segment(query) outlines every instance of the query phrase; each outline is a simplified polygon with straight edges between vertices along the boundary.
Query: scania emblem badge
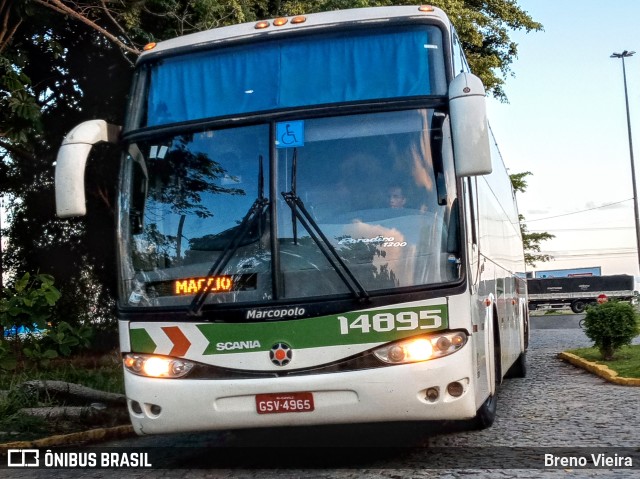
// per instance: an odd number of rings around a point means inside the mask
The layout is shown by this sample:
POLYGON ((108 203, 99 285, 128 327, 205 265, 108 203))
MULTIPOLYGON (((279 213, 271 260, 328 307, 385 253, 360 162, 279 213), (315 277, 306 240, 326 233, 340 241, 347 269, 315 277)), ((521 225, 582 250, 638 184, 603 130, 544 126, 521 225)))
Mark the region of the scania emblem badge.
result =
POLYGON ((278 366, 285 366, 291 362, 292 356, 292 348, 285 343, 280 342, 274 345, 269 352, 270 358, 273 363, 278 366))

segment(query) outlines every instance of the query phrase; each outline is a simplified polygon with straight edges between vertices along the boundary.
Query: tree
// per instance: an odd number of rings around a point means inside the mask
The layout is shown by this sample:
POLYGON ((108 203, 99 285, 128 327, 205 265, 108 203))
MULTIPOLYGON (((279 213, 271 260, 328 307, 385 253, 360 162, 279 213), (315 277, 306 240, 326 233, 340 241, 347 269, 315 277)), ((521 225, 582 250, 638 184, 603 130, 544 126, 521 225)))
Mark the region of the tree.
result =
MULTIPOLYGON (((530 266, 535 267, 537 262, 543 262, 550 261, 553 257, 547 254, 541 254, 541 243, 555 237, 555 235, 545 232, 529 232, 525 222, 525 217, 519 213, 519 221, 523 242, 523 246, 525 258, 525 263, 530 266)), ((524 193, 527 187, 526 177, 533 174, 529 171, 520 173, 510 174, 511 183, 515 192, 524 193)))
POLYGON ((0 30, 0 67, 5 75, 0 75, 0 191, 5 197, 11 213, 9 226, 2 235, 8 238, 10 247, 3 254, 3 267, 19 276, 26 272, 45 272, 55 276, 63 296, 55 307, 54 319, 73 318, 78 322, 89 321, 90 308, 94 317, 108 317, 115 289, 113 248, 103 238, 113 238, 113 196, 110 190, 117 174, 117 164, 113 161, 91 163, 87 177, 90 191, 89 200, 93 213, 84 219, 75 221, 58 221, 54 212, 52 166, 60 140, 72 125, 91 117, 105 117, 112 121, 121 121, 124 100, 128 88, 131 66, 119 49, 111 47, 88 26, 78 24, 34 2, 8 2, 11 10, 5 10, 7 2, 0 2, 6 25, 15 25, 19 28, 0 30))
POLYGON ((554 258, 548 254, 541 254, 541 243, 555 237, 555 235, 545 232, 529 232, 526 225, 524 216, 520 214, 519 217, 520 225, 523 241, 523 246, 525 257, 525 263, 530 266, 535 267, 537 262, 545 262, 550 261, 554 258))
POLYGON ((509 175, 511 180, 512 186, 515 192, 524 193, 528 185, 525 179, 527 176, 531 176, 533 174, 529 171, 525 171, 527 172, 515 173, 509 175))
MULTIPOLYGON (((3 255, 3 268, 14 273, 39 272, 53 275, 63 296, 55 305, 57 318, 76 318, 79 322, 111 317, 116 291, 115 253, 113 237, 118 153, 112 146, 96 148, 86 172, 88 215, 83 218, 60 221, 55 218, 52 168, 61 139, 76 124, 91 118, 102 118, 112 123, 122 124, 126 97, 135 61, 144 44, 209 28, 281 15, 391 4, 388 0, 250 0, 245 2, 210 0, 144 0, 115 2, 103 0, 0 0, 0 193, 4 195, 11 212, 11 220, 4 233, 11 246, 3 255)), ((509 38, 509 29, 540 30, 541 26, 517 6, 515 0, 438 0, 432 2, 446 10, 456 27, 471 65, 495 97, 505 99, 502 85, 518 47, 509 38)))
POLYGON ((615 352, 625 345, 630 345, 633 339, 640 334, 640 316, 633 305, 626 302, 610 301, 587 308, 584 326, 587 337, 592 340, 604 359, 608 361, 613 359, 615 352))
POLYGON ((472 71, 481 78, 487 90, 502 101, 507 101, 507 96, 503 88, 505 77, 512 74, 510 66, 518 53, 518 45, 509 38, 509 30, 539 31, 543 29, 542 24, 533 20, 530 15, 519 7, 516 0, 434 0, 433 4, 442 7, 450 17, 457 30, 472 71))
MULTIPOLYGON (((450 18, 456 29, 472 71, 481 78, 488 92, 502 101, 507 101, 507 96, 503 88, 505 77, 511 74, 510 64, 517 57, 518 45, 509 38, 509 30, 539 31, 543 28, 541 24, 533 20, 530 15, 519 7, 516 0, 433 0, 428 3, 443 9, 450 18)), ((296 14, 344 8, 395 5, 414 5, 415 1, 407 0, 391 2, 387 0, 337 0, 301 1, 279 1, 270 13, 296 14)))

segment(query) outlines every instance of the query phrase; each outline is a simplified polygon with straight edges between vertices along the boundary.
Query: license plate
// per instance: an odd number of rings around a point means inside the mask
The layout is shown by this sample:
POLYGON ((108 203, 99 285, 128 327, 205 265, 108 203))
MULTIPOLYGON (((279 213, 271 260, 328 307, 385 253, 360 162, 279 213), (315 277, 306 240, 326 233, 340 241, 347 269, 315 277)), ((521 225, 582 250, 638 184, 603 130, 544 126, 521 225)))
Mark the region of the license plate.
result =
POLYGON ((314 405, 313 394, 310 392, 298 392, 294 393, 260 394, 256 395, 256 411, 260 414, 295 413, 306 412, 310 412, 314 410, 314 405))

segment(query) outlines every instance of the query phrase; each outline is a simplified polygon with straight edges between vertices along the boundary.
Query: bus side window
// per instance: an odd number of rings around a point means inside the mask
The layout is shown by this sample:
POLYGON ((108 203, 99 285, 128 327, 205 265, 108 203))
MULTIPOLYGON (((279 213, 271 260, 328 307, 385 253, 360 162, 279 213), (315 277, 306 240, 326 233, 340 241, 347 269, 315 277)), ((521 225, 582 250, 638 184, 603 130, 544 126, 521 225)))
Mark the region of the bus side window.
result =
POLYGON ((456 76, 464 71, 464 64, 465 62, 463 57, 461 45, 457 36, 454 31, 453 40, 452 54, 453 60, 453 76, 456 76))
POLYGON ((138 235, 142 233, 144 229, 144 217, 147 193, 147 187, 148 177, 142 163, 139 161, 134 161, 133 166, 133 172, 131 198, 131 209, 130 213, 131 223, 131 234, 138 235))
POLYGON ((475 178, 467 177, 465 180, 465 200, 467 223, 469 226, 469 230, 467 233, 469 242, 476 245, 478 244, 478 223, 477 225, 478 217, 477 207, 476 186, 471 181, 475 182, 475 178))
POLYGON ((453 37, 452 53, 453 63, 453 75, 454 77, 463 72, 470 73, 470 68, 467 61, 462 45, 457 35, 454 30, 453 37))

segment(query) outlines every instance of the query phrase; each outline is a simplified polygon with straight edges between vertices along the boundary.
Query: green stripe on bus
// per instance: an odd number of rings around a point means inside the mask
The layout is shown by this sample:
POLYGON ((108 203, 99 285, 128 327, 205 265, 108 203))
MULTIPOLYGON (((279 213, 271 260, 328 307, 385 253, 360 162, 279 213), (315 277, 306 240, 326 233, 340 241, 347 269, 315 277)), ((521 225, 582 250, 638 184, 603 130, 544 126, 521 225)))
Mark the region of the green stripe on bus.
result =
POLYGON ((395 309, 351 312, 338 315, 327 316, 298 320, 243 323, 218 323, 198 324, 198 328, 209 342, 203 354, 208 355, 238 352, 243 349, 254 351, 269 351, 277 342, 285 342, 294 349, 299 349, 373 343, 384 343, 417 335, 448 328, 448 313, 446 304, 395 309))
POLYGON ((131 329, 129 335, 130 335, 131 349, 132 351, 142 353, 154 353, 157 346, 149 334, 145 329, 141 328, 137 328, 135 329, 131 329))

